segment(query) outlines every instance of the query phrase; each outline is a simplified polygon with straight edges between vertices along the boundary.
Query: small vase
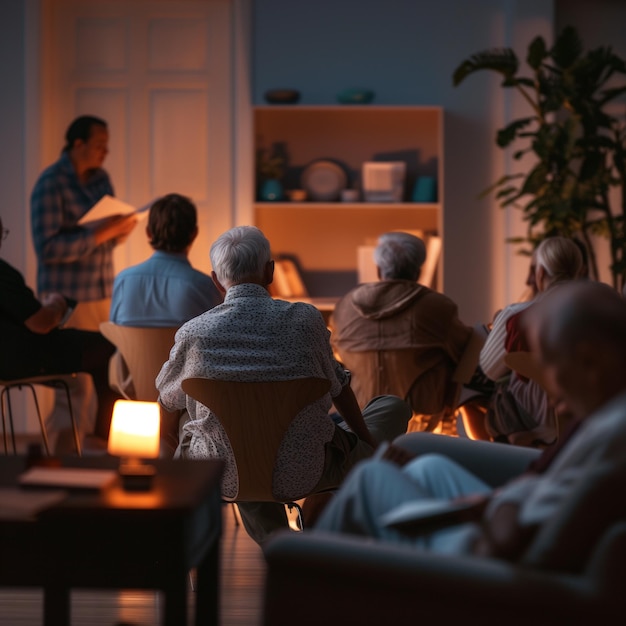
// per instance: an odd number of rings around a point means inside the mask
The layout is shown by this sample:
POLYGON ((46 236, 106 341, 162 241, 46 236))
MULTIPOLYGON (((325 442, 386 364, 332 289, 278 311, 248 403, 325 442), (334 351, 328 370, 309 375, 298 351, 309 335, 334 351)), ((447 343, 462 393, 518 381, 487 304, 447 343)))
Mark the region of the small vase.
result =
POLYGON ((267 179, 260 184, 259 196, 262 201, 277 201, 283 199, 283 187, 281 182, 277 179, 267 179))

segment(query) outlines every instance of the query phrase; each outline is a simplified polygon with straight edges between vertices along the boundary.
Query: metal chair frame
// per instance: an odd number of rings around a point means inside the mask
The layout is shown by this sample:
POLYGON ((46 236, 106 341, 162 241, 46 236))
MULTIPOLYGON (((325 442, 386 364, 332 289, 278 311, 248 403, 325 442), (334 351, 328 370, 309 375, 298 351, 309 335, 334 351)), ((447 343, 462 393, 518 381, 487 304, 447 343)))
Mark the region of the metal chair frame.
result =
POLYGON ((50 448, 46 425, 41 412, 37 394, 34 387, 38 385, 64 389, 66 394, 74 441, 77 454, 81 456, 82 452, 78 428, 74 414, 69 386, 66 379, 68 377, 75 378, 77 374, 57 375, 43 375, 11 380, 0 380, 0 385, 3 389, 0 393, 0 411, 2 424, 4 451, 5 455, 9 453, 7 430, 7 420, 10 431, 11 443, 13 454, 17 453, 13 415, 12 411, 10 391, 16 388, 20 390, 25 387, 31 390, 41 431, 42 438, 46 455, 50 455, 50 448))

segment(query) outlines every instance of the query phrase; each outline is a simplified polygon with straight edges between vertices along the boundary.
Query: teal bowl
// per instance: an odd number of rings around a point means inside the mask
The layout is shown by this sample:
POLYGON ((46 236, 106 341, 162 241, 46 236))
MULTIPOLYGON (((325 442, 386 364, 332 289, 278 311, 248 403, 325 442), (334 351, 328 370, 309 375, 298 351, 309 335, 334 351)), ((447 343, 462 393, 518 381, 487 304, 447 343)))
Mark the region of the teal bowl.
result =
POLYGON ((372 102, 375 95, 375 91, 364 89, 358 89, 347 89, 342 91, 337 94, 337 101, 342 104, 367 104, 372 102))

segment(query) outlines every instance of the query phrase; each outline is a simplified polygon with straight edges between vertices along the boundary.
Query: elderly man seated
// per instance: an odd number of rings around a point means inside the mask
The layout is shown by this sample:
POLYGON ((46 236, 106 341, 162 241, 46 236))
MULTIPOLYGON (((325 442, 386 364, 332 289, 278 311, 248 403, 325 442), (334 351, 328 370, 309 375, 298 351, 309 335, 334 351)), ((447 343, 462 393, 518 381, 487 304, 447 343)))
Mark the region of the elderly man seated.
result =
MULTIPOLYGON (((237 472, 228 439, 218 420, 207 408, 187 397, 181 388, 182 381, 193 376, 233 381, 256 382, 315 377, 330 380, 330 392, 303 410, 305 419, 297 419, 283 441, 276 465, 285 469, 273 478, 281 482, 284 492, 311 493, 338 486, 349 469, 358 461, 371 455, 379 442, 391 439, 405 431, 411 414, 408 405, 398 397, 377 397, 361 411, 350 387, 348 374, 333 357, 327 328, 320 312, 309 304, 273 300, 267 289, 273 278, 274 264, 270 255, 270 244, 261 231, 251 225, 234 228, 221 235, 211 247, 212 278, 220 292, 225 294, 224 303, 189 321, 179 329, 174 346, 156 381, 162 407, 171 414, 162 427, 173 436, 177 436, 178 418, 183 409, 180 440, 175 456, 186 458, 221 458, 227 460, 222 489, 225 496, 233 499, 237 493, 237 472), (336 425, 329 416, 331 399, 345 421, 336 425)), ((245 527, 256 541, 263 542, 270 531, 288 525, 284 507, 276 503, 238 503, 245 527)))
POLYGON ((465 469, 443 456, 424 455, 401 466, 387 460, 374 460, 363 463, 352 472, 335 498, 325 509, 315 530, 364 535, 442 553, 473 554, 513 560, 522 555, 539 529, 558 513, 580 484, 587 499, 578 508, 582 516, 568 534, 569 542, 560 548, 562 560, 570 562, 590 546, 623 509, 619 493, 614 497, 597 497, 611 471, 622 466, 626 440, 626 302, 608 285, 584 281, 572 281, 552 290, 523 314, 523 321, 533 353, 539 354, 554 405, 574 416, 568 430, 554 447, 547 448, 526 472, 495 492, 465 469), (402 531, 385 516, 405 503, 414 503, 416 508, 426 501, 448 504, 472 503, 464 512, 465 523, 423 534, 402 531))
POLYGON ((446 296, 417 283, 426 254, 424 243, 420 238, 405 232, 389 232, 380 237, 373 255, 381 281, 359 285, 339 301, 330 320, 332 346, 340 360, 352 372, 352 385, 361 407, 372 397, 382 393, 391 393, 407 399, 416 415, 423 415, 429 430, 435 429, 445 409, 450 409, 454 395, 454 387, 451 382, 453 372, 473 331, 459 320, 457 306, 446 296))

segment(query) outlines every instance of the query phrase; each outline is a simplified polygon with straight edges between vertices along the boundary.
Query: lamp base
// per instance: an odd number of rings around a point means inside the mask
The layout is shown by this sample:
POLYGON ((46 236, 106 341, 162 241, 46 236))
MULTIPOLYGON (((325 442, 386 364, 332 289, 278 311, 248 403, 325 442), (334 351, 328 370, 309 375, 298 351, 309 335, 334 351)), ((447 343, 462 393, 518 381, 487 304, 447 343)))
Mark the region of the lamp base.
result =
POLYGON ((151 489, 154 477, 156 474, 156 468, 152 465, 134 462, 120 463, 118 472, 122 480, 122 485, 125 490, 132 491, 147 491, 151 489))

